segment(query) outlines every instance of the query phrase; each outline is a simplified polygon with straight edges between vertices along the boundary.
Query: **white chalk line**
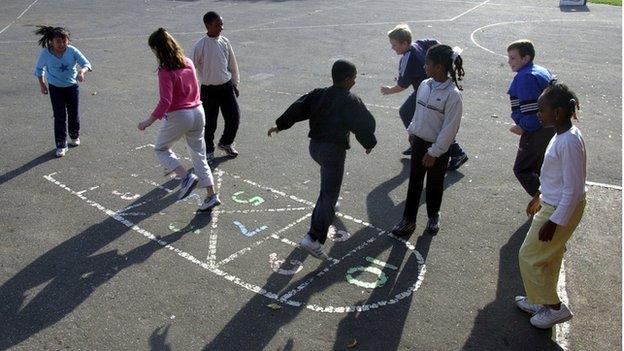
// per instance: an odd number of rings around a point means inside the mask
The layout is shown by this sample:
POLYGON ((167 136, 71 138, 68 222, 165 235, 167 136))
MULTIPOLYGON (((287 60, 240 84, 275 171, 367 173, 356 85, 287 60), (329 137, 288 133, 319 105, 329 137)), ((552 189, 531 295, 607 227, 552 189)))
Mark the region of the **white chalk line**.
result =
MULTIPOLYGON (((214 213, 211 223, 208 246, 209 246, 209 253, 207 259, 211 267, 215 265, 216 260, 217 244, 218 237, 217 232, 218 220, 220 213, 214 213)), ((217 169, 215 169, 213 173, 217 176, 216 189, 217 192, 220 191, 224 172, 217 169)))
POLYGON ((450 22, 454 21, 471 12, 485 5, 491 1, 489 0, 487 0, 483 2, 460 14, 454 17, 449 20, 450 22))
POLYGON ((262 213, 273 212, 278 212, 301 211, 308 210, 311 208, 309 207, 289 207, 285 208, 269 209, 247 210, 217 210, 213 211, 213 213, 236 214, 262 213))
MULTIPOLYGON (((235 276, 229 274, 217 268, 212 266, 208 262, 203 262, 196 258, 192 255, 184 251, 174 247, 165 241, 160 239, 150 232, 142 228, 111 210, 73 190, 53 177, 57 172, 42 176, 47 180, 53 183, 84 201, 92 207, 94 207, 125 226, 130 229, 157 243, 167 249, 174 252, 179 256, 209 271, 250 291, 264 296, 275 301, 279 302, 277 294, 268 291, 256 285, 248 283, 235 276)), ((288 304, 294 306, 301 306, 301 302, 293 301, 288 301, 288 304)))
MULTIPOLYGON (((558 345, 564 350, 568 350, 569 346, 570 322, 563 322, 565 323, 556 324, 555 333, 555 340, 558 345)), ((566 289, 565 258, 562 261, 558 279, 557 290, 558 295, 560 298, 562 303, 569 307, 569 301, 566 289)))
POLYGON ((0 29, 0 34, 1 34, 11 26, 18 20, 34 5, 40 0, 35 0, 28 6, 17 16, 15 20, 14 20, 6 26, 1 30, 0 29))
POLYGON ((476 33, 485 29, 497 26, 513 24, 535 23, 554 22, 589 22, 612 23, 608 21, 595 20, 577 19, 546 19, 542 20, 524 20, 508 21, 489 24, 478 28, 473 31, 470 36, 472 42, 479 48, 485 51, 503 58, 507 59, 507 55, 504 55, 493 51, 478 43, 475 38, 476 33))

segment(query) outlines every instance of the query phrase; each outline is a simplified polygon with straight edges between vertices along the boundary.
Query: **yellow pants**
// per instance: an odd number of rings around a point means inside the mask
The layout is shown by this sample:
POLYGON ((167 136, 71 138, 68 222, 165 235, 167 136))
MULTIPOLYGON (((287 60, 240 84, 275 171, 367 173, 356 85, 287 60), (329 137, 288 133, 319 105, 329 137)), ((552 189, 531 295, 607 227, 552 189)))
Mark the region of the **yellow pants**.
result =
POLYGON ((551 241, 547 242, 539 240, 539 232, 544 223, 546 223, 555 210, 554 206, 541 202, 541 209, 534 216, 529 230, 519 252, 519 263, 522 279, 529 302, 536 304, 556 304, 560 302, 557 292, 558 279, 566 243, 576 228, 582 217, 585 206, 585 200, 582 200, 577 206, 567 225, 563 226, 558 225, 551 241))

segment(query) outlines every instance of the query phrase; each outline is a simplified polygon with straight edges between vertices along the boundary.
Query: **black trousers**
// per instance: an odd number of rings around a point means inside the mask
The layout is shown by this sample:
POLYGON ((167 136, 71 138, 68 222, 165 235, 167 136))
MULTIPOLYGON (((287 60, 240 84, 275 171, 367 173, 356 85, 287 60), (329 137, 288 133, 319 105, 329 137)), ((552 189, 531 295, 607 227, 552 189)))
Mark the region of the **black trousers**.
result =
POLYGON ((521 136, 518 149, 513 169, 515 175, 518 180, 527 193, 531 196, 535 196, 539 189, 540 183, 539 179, 541 168, 543 162, 545 150, 555 133, 554 128, 546 128, 542 127, 536 131, 531 133, 524 132, 521 136))
POLYGON ((410 176, 408 185, 408 189, 403 217, 410 222, 415 222, 416 219, 425 176, 427 177, 426 190, 426 199, 427 213, 429 218, 438 216, 442 200, 444 188, 444 179, 449 159, 448 152, 437 158, 434 164, 431 168, 425 168, 422 164, 422 159, 428 149, 433 144, 422 139, 415 137, 411 145, 412 150, 410 166, 410 176))
POLYGON ((338 144, 316 141, 311 139, 309 149, 312 158, 320 165, 320 176, 321 180, 320 189, 320 193, 316 203, 312 214, 311 223, 309 234, 312 238, 324 244, 326 240, 329 227, 333 222, 335 215, 335 204, 338 199, 343 178, 346 154, 346 149, 338 144))
POLYGON ((220 109, 223 116, 224 122, 224 130, 219 142, 221 145, 231 145, 234 141, 238 130, 240 119, 240 112, 231 80, 226 83, 221 85, 201 85, 200 93, 206 119, 205 130, 206 153, 210 153, 214 152, 214 136, 217 126, 217 121, 220 109))
POLYGON ((67 135, 69 130, 69 136, 74 139, 79 137, 80 124, 79 111, 79 86, 75 85, 67 87, 59 87, 49 84, 49 93, 53 110, 55 143, 57 148, 63 148, 67 147, 67 135))

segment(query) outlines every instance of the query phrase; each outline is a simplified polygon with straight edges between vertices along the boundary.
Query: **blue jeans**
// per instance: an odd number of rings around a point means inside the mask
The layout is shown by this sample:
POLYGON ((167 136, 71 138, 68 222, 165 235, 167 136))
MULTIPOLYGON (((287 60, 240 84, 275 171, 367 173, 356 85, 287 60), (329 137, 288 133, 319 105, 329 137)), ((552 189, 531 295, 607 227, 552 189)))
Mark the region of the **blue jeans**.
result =
POLYGON ((309 236, 323 244, 324 244, 326 239, 328 230, 334 219, 335 215, 335 205, 339 195, 343 177, 346 154, 346 149, 338 144, 310 140, 309 150, 312 157, 321 167, 320 172, 321 179, 320 192, 312 214, 309 236))
POLYGON ((80 124, 79 111, 79 87, 77 84, 69 87, 59 87, 49 84, 49 93, 52 105, 54 118, 54 127, 55 143, 57 148, 63 148, 67 147, 67 138, 68 130, 70 138, 75 139, 79 137, 80 124))

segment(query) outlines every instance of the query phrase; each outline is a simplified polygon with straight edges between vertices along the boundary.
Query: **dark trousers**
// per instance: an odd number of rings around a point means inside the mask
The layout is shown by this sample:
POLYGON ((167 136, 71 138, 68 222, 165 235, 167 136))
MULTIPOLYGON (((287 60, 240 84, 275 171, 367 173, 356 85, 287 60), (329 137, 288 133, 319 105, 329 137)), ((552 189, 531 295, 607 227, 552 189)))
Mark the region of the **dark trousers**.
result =
MULTIPOLYGON (((399 115, 406 129, 408 127, 412 120, 416 107, 417 92, 413 91, 408 97, 400 108, 399 111, 399 115)), ((456 157, 463 156, 465 153, 458 143, 454 141, 449 148, 448 153, 450 157, 456 157)))
POLYGON ((321 178, 320 189, 320 194, 315 205, 312 215, 309 235, 314 239, 324 244, 327 237, 327 232, 335 217, 335 204, 338 199, 342 182, 344 170, 346 152, 345 148, 337 144, 322 142, 311 140, 309 150, 312 157, 320 166, 320 174, 321 178))
POLYGON ((240 122, 240 112, 231 80, 226 83, 221 85, 201 85, 200 93, 206 119, 205 130, 206 153, 210 153, 214 152, 214 136, 217 126, 217 121, 220 108, 224 121, 224 130, 219 142, 221 145, 230 145, 234 142, 240 122))
POLYGON ((543 162, 545 150, 555 133, 554 128, 546 128, 542 127, 536 131, 531 133, 524 132, 521 136, 518 149, 513 169, 515 175, 522 186, 529 195, 534 196, 539 189, 540 183, 539 179, 541 167, 543 162))
POLYGON ((426 197, 427 213, 429 218, 438 216, 442 200, 444 188, 444 180, 449 158, 448 152, 437 158, 434 164, 431 168, 425 168, 422 164, 422 159, 425 154, 432 143, 428 142, 417 137, 415 137, 411 145, 412 149, 410 168, 410 175, 407 195, 403 217, 410 222, 415 222, 417 214, 425 176, 427 177, 426 190, 426 197))
POLYGON ((57 87, 49 84, 49 93, 53 110, 55 143, 57 148, 63 148, 67 147, 67 135, 69 130, 69 136, 74 139, 79 137, 80 124, 79 111, 79 86, 75 85, 68 87, 57 87))

